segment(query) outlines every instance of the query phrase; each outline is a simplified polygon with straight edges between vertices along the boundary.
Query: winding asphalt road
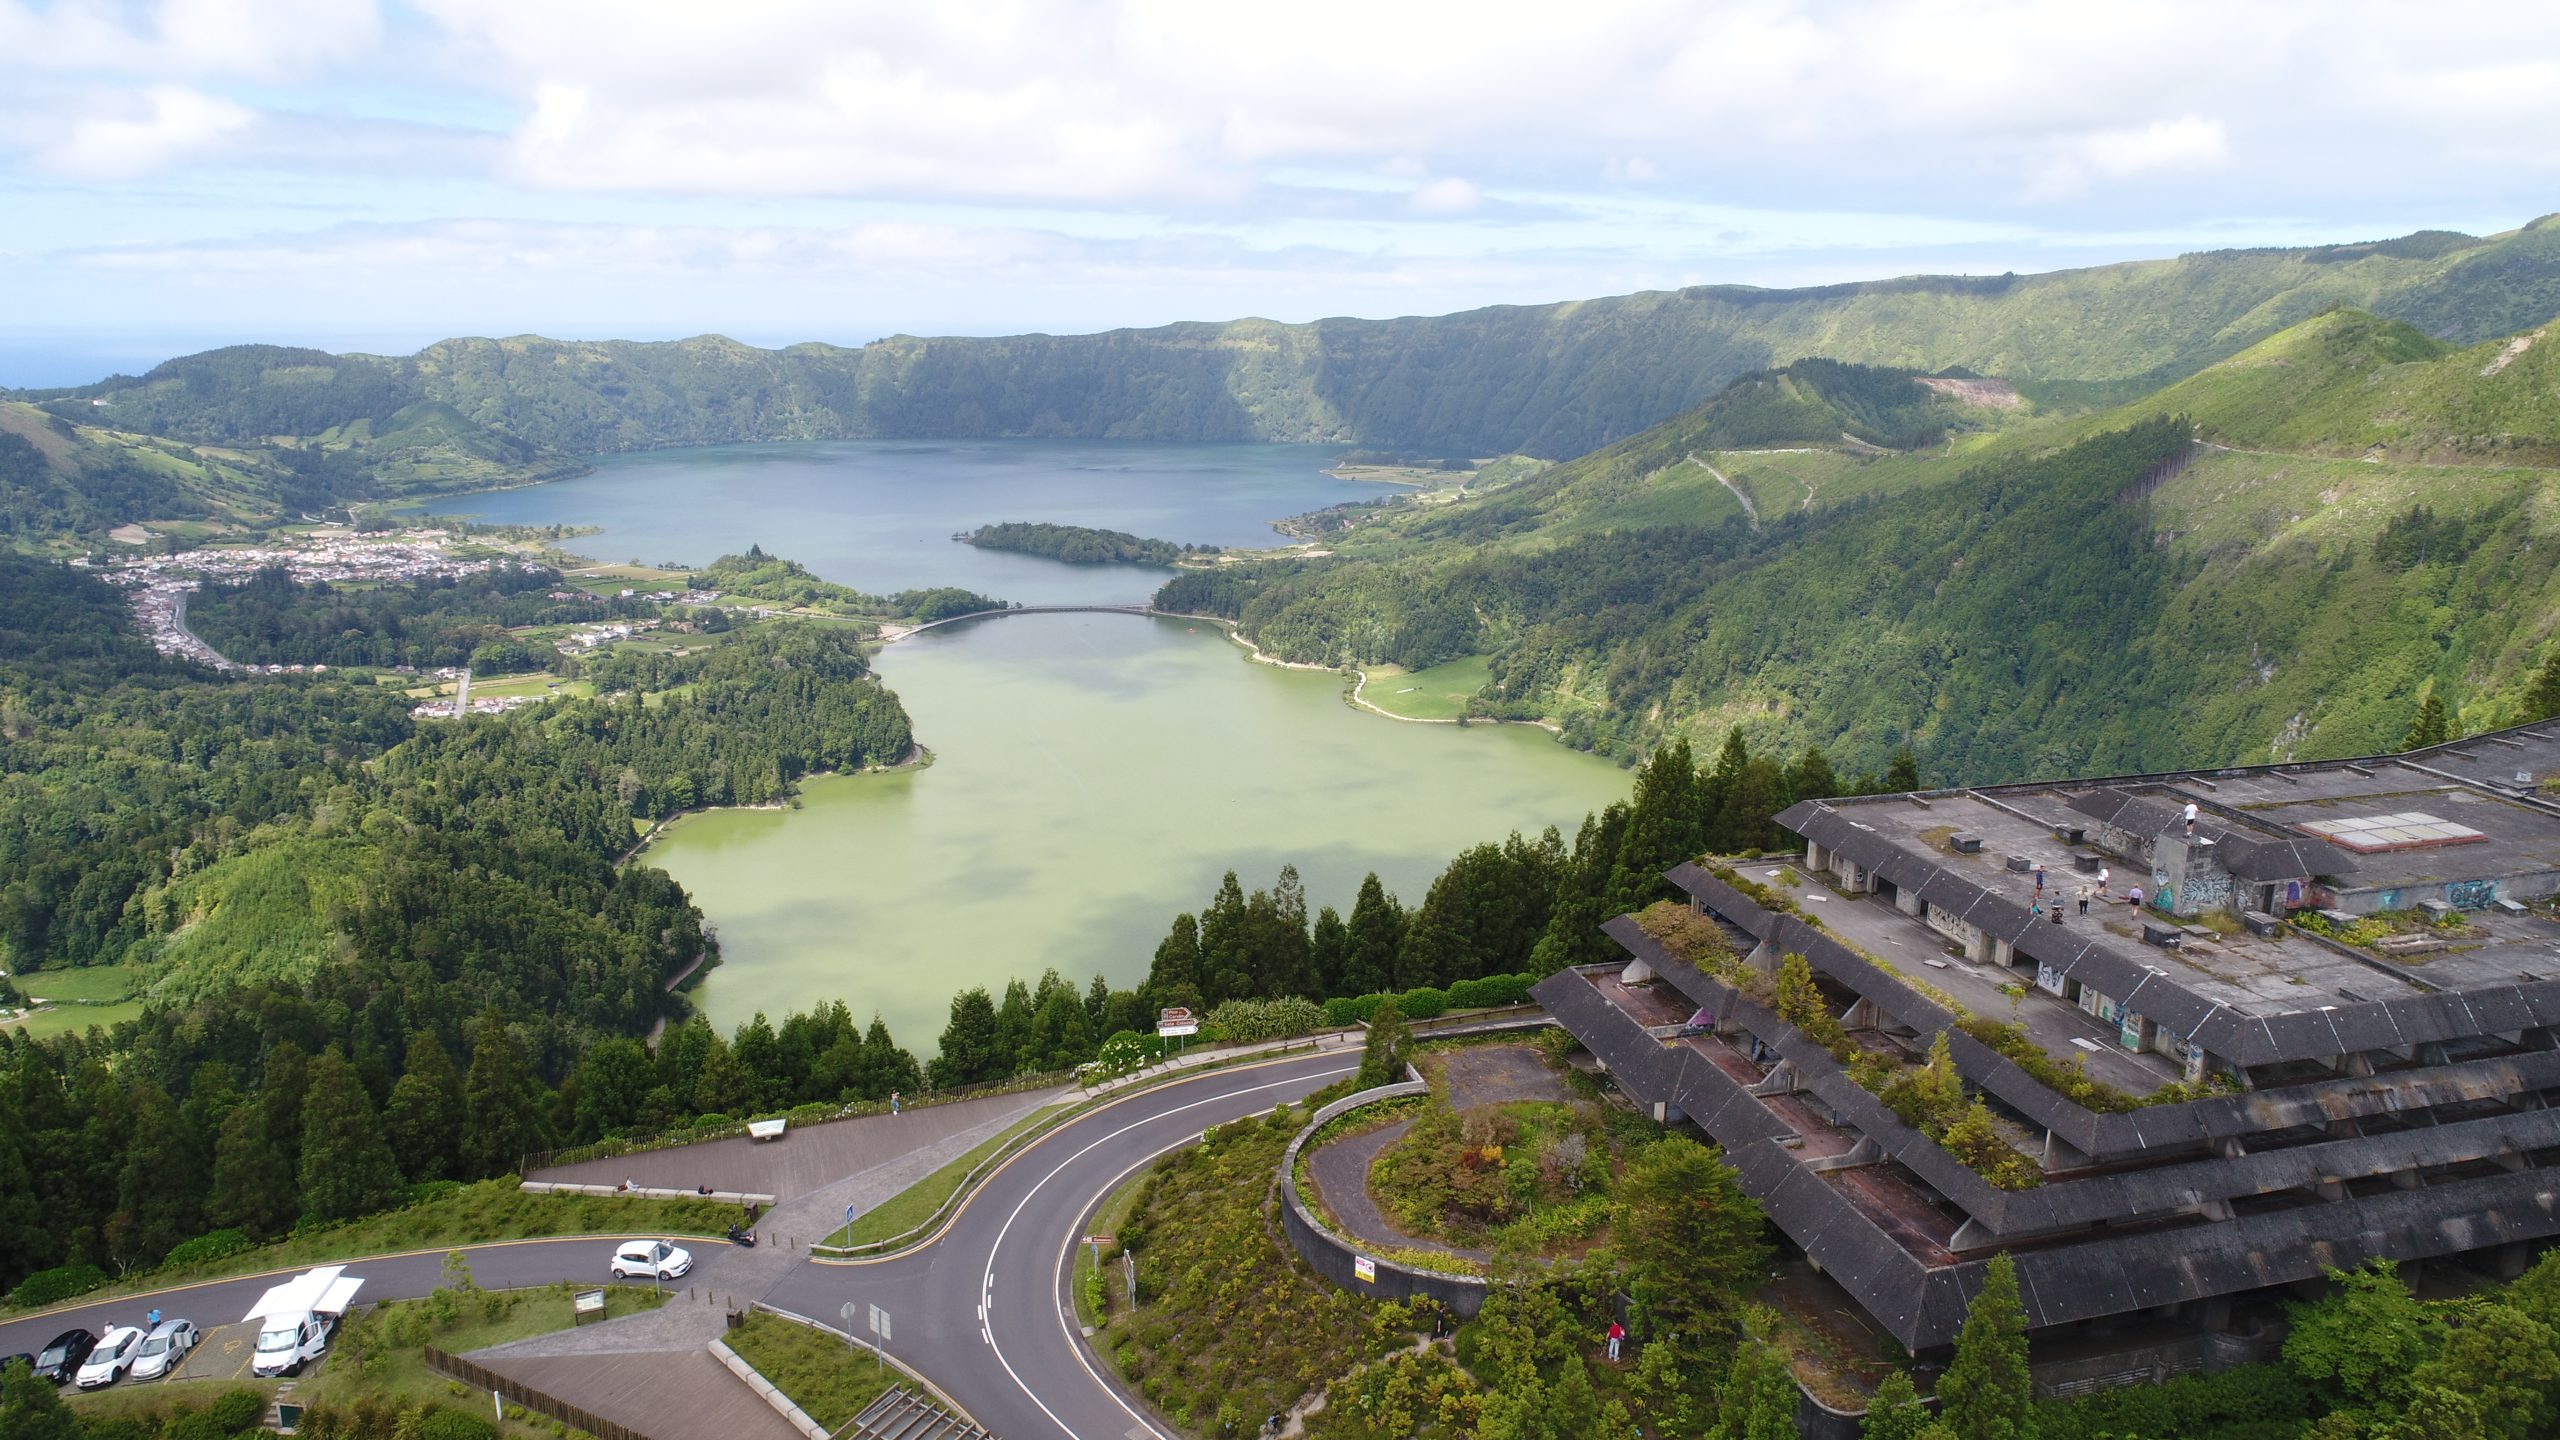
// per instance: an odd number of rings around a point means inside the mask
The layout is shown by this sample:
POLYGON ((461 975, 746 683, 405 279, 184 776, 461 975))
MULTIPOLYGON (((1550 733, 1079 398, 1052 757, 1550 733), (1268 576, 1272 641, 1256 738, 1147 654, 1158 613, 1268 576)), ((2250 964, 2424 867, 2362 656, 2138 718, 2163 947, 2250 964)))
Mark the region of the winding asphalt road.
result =
MULTIPOLYGON (((1003 1440, 1173 1440, 1085 1348, 1066 1287, 1088 1216, 1123 1179, 1215 1126, 1296 1100, 1356 1069, 1358 1051, 1340 1048, 1211 1072, 1141 1090, 1062 1125, 989 1176, 946 1228, 920 1249, 875 1262, 799 1264, 761 1296, 767 1303, 839 1327, 844 1305, 857 1305, 856 1333, 866 1333, 869 1306, 881 1306, 893 1319, 887 1352, 928 1378, 1003 1440)), ((0 1324, 0 1354, 36 1350, 62 1329, 136 1323, 151 1306, 209 1327, 235 1321, 283 1271, 86 1305, 0 1324)), ((465 1246, 478 1285, 493 1288, 603 1279, 611 1242, 588 1239, 465 1246)), ((440 1282, 444 1250, 347 1262, 366 1282, 361 1301, 424 1296, 440 1282)), ((715 1241, 691 1241, 697 1265, 685 1284, 717 1290, 731 1249, 715 1241)))

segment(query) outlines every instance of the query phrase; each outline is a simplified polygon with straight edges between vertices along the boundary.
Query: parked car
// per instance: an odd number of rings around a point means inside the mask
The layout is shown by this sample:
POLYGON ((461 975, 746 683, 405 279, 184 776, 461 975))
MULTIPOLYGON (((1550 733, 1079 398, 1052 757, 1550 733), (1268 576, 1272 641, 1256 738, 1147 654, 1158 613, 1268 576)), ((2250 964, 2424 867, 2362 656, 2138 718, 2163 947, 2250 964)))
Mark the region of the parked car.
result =
POLYGON ((0 1357, 0 1376, 4 1376, 11 1366, 23 1365, 33 1371, 37 1357, 30 1353, 20 1352, 0 1357))
POLYGON ((59 1385, 70 1382, 97 1343, 97 1337, 85 1329, 76 1328, 58 1335, 38 1355, 34 1368, 35 1375, 59 1385))
POLYGON ((128 1326, 115 1326, 106 1331, 76 1373, 77 1388, 86 1390, 104 1387, 123 1377, 132 1364, 145 1338, 141 1329, 128 1326))
POLYGON ((687 1250, 664 1241, 633 1241, 624 1243, 617 1249, 610 1268, 614 1278, 644 1278, 673 1279, 682 1277, 690 1271, 694 1260, 687 1250))
POLYGON ((132 1364, 131 1377, 138 1380, 157 1379, 176 1367, 192 1349, 201 1337, 193 1323, 182 1318, 163 1321, 147 1335, 132 1364))

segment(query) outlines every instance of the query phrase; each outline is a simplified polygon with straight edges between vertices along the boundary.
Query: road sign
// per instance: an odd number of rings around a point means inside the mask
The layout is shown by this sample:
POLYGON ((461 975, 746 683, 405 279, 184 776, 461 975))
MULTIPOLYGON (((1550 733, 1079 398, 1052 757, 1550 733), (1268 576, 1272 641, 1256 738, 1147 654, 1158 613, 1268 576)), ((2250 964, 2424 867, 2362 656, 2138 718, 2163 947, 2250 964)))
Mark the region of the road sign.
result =
POLYGON ((1374 1284, 1376 1280, 1376 1264, 1374 1258, 1363 1256, 1355 1256, 1355 1277, 1361 1281, 1374 1284))
POLYGON ((1116 1243, 1116 1236, 1109 1234, 1096 1234, 1085 1237, 1085 1243, 1099 1247, 1108 1247, 1116 1243))
POLYGON ((840 1315, 848 1332, 852 1330, 856 1323, 861 1308, 857 1303, 848 1301, 840 1308, 840 1315))
POLYGON ((890 1312, 873 1303, 869 1308, 869 1318, 870 1330, 883 1342, 893 1339, 890 1312))
POLYGON ((1160 1011, 1157 1033, 1162 1039, 1193 1035, 1198 1032, 1198 1023, 1191 1010, 1186 1007, 1171 1007, 1160 1011))

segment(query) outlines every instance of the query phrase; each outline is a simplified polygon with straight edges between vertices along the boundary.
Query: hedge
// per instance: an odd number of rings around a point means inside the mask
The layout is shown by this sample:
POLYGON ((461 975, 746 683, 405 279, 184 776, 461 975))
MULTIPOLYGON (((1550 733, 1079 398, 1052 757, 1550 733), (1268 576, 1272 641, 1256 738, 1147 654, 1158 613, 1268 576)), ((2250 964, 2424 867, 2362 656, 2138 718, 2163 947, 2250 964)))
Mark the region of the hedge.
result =
MULTIPOLYGON (((1407 1021, 1435 1018, 1450 1011, 1492 1008, 1523 1003, 1529 999, 1529 991, 1542 977, 1533 973, 1489 976, 1455 982, 1445 990, 1432 987, 1419 987, 1396 996, 1399 1011, 1407 1021)), ((1354 997, 1340 997, 1326 1001, 1324 1007, 1327 1023, 1337 1026, 1369 1022, 1386 993, 1376 993, 1354 997)))
POLYGON ((11 1303, 21 1308, 35 1308, 51 1305, 104 1286, 109 1278, 98 1267, 88 1264, 71 1264, 31 1273, 10 1294, 11 1303))

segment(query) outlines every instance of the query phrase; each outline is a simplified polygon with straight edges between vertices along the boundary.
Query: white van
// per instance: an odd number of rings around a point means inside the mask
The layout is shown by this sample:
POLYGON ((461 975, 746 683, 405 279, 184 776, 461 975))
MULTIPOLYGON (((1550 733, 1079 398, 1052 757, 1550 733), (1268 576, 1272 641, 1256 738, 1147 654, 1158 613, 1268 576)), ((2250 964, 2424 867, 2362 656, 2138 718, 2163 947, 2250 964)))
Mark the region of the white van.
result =
POLYGON ((250 1372, 257 1377, 292 1375, 324 1352, 338 1319, 344 1314, 363 1280, 343 1275, 345 1266, 327 1266, 309 1271, 291 1281, 270 1288, 250 1310, 243 1321, 260 1323, 250 1372))

